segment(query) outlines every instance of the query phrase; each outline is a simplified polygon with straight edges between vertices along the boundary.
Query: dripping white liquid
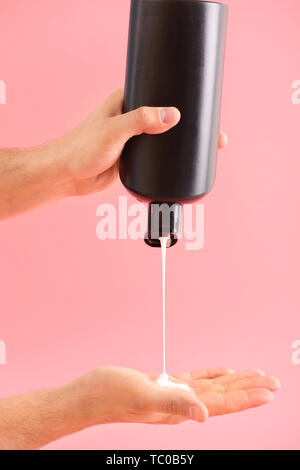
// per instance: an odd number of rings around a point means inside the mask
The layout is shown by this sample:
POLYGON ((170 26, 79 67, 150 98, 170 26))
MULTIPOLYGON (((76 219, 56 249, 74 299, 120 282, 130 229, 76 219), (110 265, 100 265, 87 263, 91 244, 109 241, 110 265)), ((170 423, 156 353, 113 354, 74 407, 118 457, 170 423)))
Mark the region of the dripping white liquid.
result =
POLYGON ((162 320, 163 340, 163 373, 165 376, 166 372, 166 309, 165 288, 166 266, 166 251, 168 239, 167 237, 161 237, 160 240, 161 245, 162 261, 162 316, 163 322, 162 320))
POLYGON ((160 237, 161 250, 162 262, 162 324, 163 342, 162 340, 163 348, 163 373, 159 377, 157 381, 159 385, 166 387, 183 389, 188 391, 192 391, 187 384, 181 384, 171 381, 166 371, 166 295, 165 297, 166 288, 165 290, 166 284, 165 280, 166 278, 166 250, 169 237, 160 237))

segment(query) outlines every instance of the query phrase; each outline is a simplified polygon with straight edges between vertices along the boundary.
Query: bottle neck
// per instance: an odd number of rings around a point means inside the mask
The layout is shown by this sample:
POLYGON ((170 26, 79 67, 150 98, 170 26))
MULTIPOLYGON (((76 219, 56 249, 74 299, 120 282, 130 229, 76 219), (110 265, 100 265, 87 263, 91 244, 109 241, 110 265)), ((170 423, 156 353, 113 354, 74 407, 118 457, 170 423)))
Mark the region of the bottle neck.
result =
POLYGON ((182 206, 178 203, 169 203, 157 201, 149 203, 148 212, 148 225, 147 232, 145 236, 145 241, 147 245, 154 247, 161 247, 160 238, 164 237, 168 238, 167 248, 176 244, 178 240, 178 235, 181 229, 182 206))

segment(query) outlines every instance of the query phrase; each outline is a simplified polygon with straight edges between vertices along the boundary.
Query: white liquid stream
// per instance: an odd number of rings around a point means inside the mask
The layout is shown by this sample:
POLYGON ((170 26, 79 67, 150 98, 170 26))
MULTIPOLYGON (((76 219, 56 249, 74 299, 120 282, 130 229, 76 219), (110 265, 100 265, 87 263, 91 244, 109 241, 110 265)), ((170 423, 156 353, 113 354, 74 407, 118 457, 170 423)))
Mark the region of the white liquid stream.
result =
POLYGON ((158 377, 157 383, 162 386, 172 388, 178 388, 186 390, 191 391, 188 385, 184 384, 181 384, 171 381, 166 371, 166 317, 165 286, 166 261, 166 252, 168 237, 161 237, 160 239, 162 258, 162 299, 163 327, 163 373, 158 377))

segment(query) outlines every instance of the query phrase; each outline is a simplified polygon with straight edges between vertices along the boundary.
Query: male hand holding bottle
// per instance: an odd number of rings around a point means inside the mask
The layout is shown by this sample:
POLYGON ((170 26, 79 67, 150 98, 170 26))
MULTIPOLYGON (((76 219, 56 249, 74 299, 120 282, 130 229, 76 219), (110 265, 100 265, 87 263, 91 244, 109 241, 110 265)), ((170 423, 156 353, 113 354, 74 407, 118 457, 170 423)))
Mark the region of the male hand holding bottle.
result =
MULTIPOLYGON (((59 139, 32 149, 18 150, 13 149, 0 151, 0 219, 12 217, 57 200, 72 196, 82 196, 103 190, 113 183, 117 178, 119 161, 124 145, 132 136, 144 133, 151 134, 158 134, 168 131, 180 121, 180 112, 175 108, 159 108, 143 107, 122 115, 124 89, 120 88, 110 95, 102 104, 81 123, 66 135, 59 139)), ((225 135, 221 132, 219 147, 225 147, 227 139, 225 135)))

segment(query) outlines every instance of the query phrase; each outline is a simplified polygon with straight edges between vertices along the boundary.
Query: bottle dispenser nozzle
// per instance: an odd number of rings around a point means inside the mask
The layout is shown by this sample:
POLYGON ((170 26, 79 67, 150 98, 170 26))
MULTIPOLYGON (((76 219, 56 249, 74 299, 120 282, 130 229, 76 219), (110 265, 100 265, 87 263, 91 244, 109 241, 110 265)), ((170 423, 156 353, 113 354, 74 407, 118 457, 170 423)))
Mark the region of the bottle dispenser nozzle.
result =
POLYGON ((167 247, 174 246, 178 240, 178 235, 181 229, 181 225, 182 207, 180 203, 151 202, 148 209, 148 227, 147 232, 145 235, 145 243, 152 247, 161 247, 160 238, 163 237, 167 237, 168 239, 167 247))

